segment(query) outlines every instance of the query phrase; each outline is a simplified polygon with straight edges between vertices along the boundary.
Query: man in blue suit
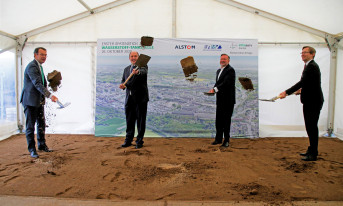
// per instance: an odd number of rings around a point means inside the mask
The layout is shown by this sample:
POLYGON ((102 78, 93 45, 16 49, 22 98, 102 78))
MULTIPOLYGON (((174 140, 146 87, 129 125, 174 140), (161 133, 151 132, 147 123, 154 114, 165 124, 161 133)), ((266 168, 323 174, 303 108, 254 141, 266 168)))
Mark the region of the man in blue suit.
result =
POLYGON ((139 55, 137 51, 131 51, 129 55, 129 59, 132 64, 125 68, 123 73, 122 82, 119 87, 121 89, 126 89, 125 109, 127 130, 126 128, 126 138, 124 144, 120 145, 123 147, 130 147, 134 137, 135 129, 135 125, 137 121, 138 135, 137 133, 136 148, 138 149, 143 147, 143 140, 145 132, 146 126, 147 107, 149 99, 147 80, 148 66, 144 67, 136 68, 135 64, 138 59, 139 55), (124 83, 131 73, 134 75, 128 81, 124 86, 124 83))
POLYGON ((42 64, 46 61, 47 55, 47 51, 44 47, 39 47, 34 50, 34 60, 29 63, 26 68, 24 74, 24 86, 22 92, 20 101, 23 105, 26 119, 26 136, 28 147, 31 157, 35 158, 39 157, 36 150, 34 135, 35 129, 34 127, 37 123, 37 138, 38 150, 46 152, 52 152, 46 144, 45 135, 45 119, 44 112, 45 98, 50 98, 54 103, 59 99, 53 95, 48 91, 46 79, 44 75, 43 70, 42 64))
POLYGON ((324 100, 323 94, 321 86, 321 74, 320 69, 318 65, 314 60, 316 52, 314 48, 307 46, 302 47, 301 57, 305 64, 300 81, 298 82, 290 88, 280 94, 280 98, 284 98, 288 95, 293 93, 300 94, 300 99, 303 106, 303 112, 306 130, 309 138, 310 145, 305 153, 300 153, 301 156, 305 156, 301 159, 307 161, 316 161, 318 153, 318 141, 319 137, 318 122, 320 114, 324 100))
POLYGON ((235 90, 235 80, 236 76, 234 68, 230 66, 230 57, 226 54, 222 54, 220 58, 220 62, 221 68, 217 70, 216 77, 216 82, 213 88, 208 93, 216 93, 216 105, 217 103, 216 112, 216 133, 215 140, 212 145, 222 144, 221 147, 229 147, 230 135, 231 119, 236 101, 235 90), (224 141, 222 140, 224 136, 224 141))

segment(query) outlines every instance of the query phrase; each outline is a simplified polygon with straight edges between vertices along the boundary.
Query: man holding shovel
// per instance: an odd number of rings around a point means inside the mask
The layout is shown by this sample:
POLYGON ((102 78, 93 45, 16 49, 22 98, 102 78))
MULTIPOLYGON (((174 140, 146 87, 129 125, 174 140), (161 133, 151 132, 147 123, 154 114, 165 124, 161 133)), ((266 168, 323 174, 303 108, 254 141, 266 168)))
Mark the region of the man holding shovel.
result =
POLYGON ((216 111, 216 118, 215 122, 216 130, 216 134, 214 142, 212 142, 212 145, 222 144, 221 147, 229 147, 230 135, 231 119, 236 101, 235 86, 235 82, 236 74, 234 68, 230 66, 230 57, 226 54, 222 54, 220 58, 220 64, 221 68, 217 70, 216 77, 216 82, 213 88, 207 93, 212 93, 212 94, 216 93, 216 102, 217 106, 216 111), (224 136, 224 141, 222 140, 224 136))
POLYGON ((54 102, 58 101, 58 98, 50 93, 47 88, 47 83, 46 79, 44 75, 42 64, 46 61, 47 55, 46 49, 42 47, 39 47, 34 50, 34 60, 29 63, 25 70, 24 75, 24 86, 22 92, 20 101, 23 105, 26 119, 26 136, 28 147, 31 157, 35 158, 39 157, 37 153, 35 144, 34 135, 35 129, 34 127, 37 123, 37 138, 38 150, 46 152, 52 152, 46 144, 45 135, 45 117, 44 112, 45 98, 50 98, 54 102))
POLYGON ((306 130, 309 138, 310 145, 305 153, 300 153, 301 156, 305 156, 301 160, 308 161, 316 161, 318 153, 318 138, 319 140, 318 122, 324 99, 321 86, 321 75, 320 70, 318 64, 314 60, 316 52, 314 48, 307 46, 302 47, 301 57, 305 64, 300 81, 294 85, 290 88, 279 94, 280 98, 284 98, 289 95, 295 92, 300 94, 300 99, 303 105, 303 112, 305 123, 306 130))
POLYGON ((127 147, 131 146, 134 137, 135 129, 135 125, 137 121, 138 136, 137 134, 136 147, 137 149, 142 148, 144 141, 143 141, 146 125, 147 106, 148 104, 149 98, 147 82, 148 66, 142 67, 137 68, 136 63, 138 59, 139 55, 137 51, 131 51, 129 55, 129 59, 132 64, 125 68, 123 73, 122 82, 119 87, 121 89, 126 89, 125 107, 126 123, 127 127, 126 132, 126 138, 124 144, 120 145, 123 147, 127 147))

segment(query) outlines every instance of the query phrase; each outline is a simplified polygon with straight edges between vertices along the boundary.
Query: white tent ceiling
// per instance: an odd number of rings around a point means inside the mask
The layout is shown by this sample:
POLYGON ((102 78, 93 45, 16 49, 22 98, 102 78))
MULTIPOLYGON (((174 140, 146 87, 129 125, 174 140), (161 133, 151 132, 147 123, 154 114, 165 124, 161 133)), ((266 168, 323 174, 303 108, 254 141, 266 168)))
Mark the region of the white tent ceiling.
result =
MULTIPOLYGON (((207 14, 215 15, 227 13, 228 17, 226 20, 230 22, 239 20, 239 15, 234 17, 226 10, 229 8, 220 2, 236 2, 244 4, 258 11, 264 11, 282 18, 293 21, 328 34, 334 35, 343 31, 343 1, 339 0, 290 0, 286 1, 264 0, 255 1, 253 0, 220 1, 212 0, 200 0, 196 1, 190 0, 119 0, 115 1, 111 0, 40 0, 0 0, 0 31, 2 35, 8 34, 8 36, 15 37, 29 33, 31 31, 41 28, 47 28, 47 25, 62 26, 64 22, 62 20, 70 19, 75 16, 76 19, 87 18, 93 23, 83 24, 85 26, 96 23, 100 25, 95 17, 91 18, 88 16, 90 12, 94 12, 95 16, 101 16, 97 12, 105 12, 102 10, 97 10, 97 8, 104 8, 104 5, 111 5, 106 8, 113 8, 122 5, 130 10, 123 9, 118 7, 118 13, 130 19, 131 15, 127 15, 127 11, 133 10, 135 15, 140 17, 144 15, 143 19, 150 15, 152 17, 145 20, 159 22, 153 25, 161 27, 163 24, 171 28, 172 19, 162 17, 172 12, 172 4, 176 5, 176 23, 178 27, 178 32, 183 31, 183 27, 195 27, 187 22, 207 18, 207 14), (125 10, 125 14, 119 11, 125 10), (61 21, 61 25, 55 24, 61 21), (162 16, 162 10, 164 15, 162 16)), ((127 22, 122 17, 114 15, 115 19, 107 20, 115 27, 117 20, 127 22)), ((183 37, 183 32, 177 33, 175 37, 183 37)), ((171 37, 164 33, 160 37, 171 37)), ((152 22, 144 22, 149 26, 152 22)), ((78 23, 82 25, 82 20, 78 23)), ((107 22, 101 22, 103 25, 107 22)), ((137 21, 134 17, 132 20, 137 21)))

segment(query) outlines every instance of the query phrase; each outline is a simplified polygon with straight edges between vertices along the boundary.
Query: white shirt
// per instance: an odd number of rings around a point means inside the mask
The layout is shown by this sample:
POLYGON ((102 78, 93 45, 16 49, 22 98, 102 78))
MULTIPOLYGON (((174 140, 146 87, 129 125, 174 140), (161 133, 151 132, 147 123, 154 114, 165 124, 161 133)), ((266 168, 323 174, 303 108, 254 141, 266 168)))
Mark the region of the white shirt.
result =
MULTIPOLYGON (((220 71, 218 75, 217 80, 217 82, 223 70, 226 66, 225 66, 221 68, 220 67, 220 71)), ((217 93, 219 91, 217 87, 214 87, 215 92, 217 93)))

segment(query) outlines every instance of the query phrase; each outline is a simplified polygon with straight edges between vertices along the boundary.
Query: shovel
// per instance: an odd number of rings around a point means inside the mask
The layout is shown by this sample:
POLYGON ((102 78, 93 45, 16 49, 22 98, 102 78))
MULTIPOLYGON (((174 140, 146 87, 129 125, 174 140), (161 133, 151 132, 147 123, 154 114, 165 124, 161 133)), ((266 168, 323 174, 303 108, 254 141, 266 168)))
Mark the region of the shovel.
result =
POLYGON ((270 99, 258 99, 261 101, 276 102, 274 101, 280 98, 280 96, 276 96, 270 99))
MULTIPOLYGON (((140 54, 135 64, 138 67, 135 69, 139 69, 141 67, 145 67, 149 61, 151 57, 147 55, 141 54, 140 54)), ((123 84, 125 86, 126 84, 129 80, 134 74, 132 72, 123 84)))
POLYGON ((71 104, 72 103, 68 102, 64 104, 63 104, 58 100, 57 99, 57 104, 60 106, 56 108, 58 109, 62 109, 65 108, 71 104))
MULTIPOLYGON (((270 99, 258 99, 261 101, 276 102, 274 101, 278 99, 282 96, 279 95, 277 96, 276 96, 270 99)), ((296 93, 293 93, 289 95, 285 95, 288 96, 295 94, 296 93)))

